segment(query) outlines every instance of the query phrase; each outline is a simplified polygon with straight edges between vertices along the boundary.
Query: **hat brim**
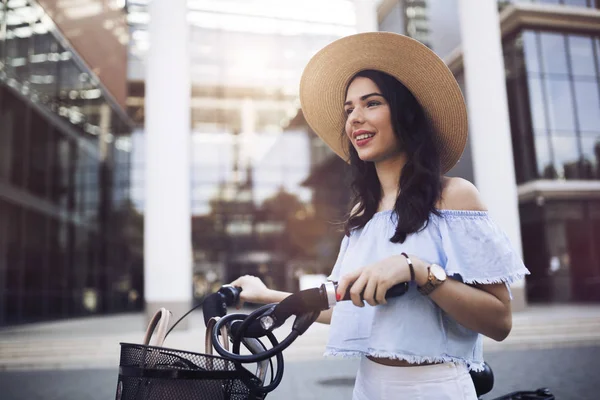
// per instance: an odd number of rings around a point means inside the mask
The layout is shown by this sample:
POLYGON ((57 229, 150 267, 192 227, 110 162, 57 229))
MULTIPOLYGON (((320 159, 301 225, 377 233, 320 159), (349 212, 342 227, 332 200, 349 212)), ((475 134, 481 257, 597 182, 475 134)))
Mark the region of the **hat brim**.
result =
POLYGON ((440 155, 441 168, 444 173, 451 169, 459 160, 466 145, 468 133, 468 123, 466 105, 460 88, 452 73, 443 61, 436 54, 423 44, 409 37, 389 32, 369 32, 349 36, 336 40, 315 54, 304 69, 300 84, 300 98, 302 110, 307 123, 322 140, 341 158, 348 162, 348 141, 341 138, 346 120, 343 106, 347 87, 351 79, 359 72, 365 70, 379 70, 396 78, 411 91, 422 107, 434 131, 440 155))

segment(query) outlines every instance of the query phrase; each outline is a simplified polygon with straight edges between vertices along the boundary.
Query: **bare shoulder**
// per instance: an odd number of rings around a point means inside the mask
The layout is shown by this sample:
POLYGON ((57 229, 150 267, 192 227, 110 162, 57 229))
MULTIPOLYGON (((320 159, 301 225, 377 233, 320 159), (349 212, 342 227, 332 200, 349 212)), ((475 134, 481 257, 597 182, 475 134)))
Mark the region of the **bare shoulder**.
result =
POLYGON ((486 211, 487 209, 482 200, 479 192, 475 186, 470 182, 462 178, 454 177, 444 177, 442 181, 443 182, 442 193, 442 197, 438 204, 438 209, 461 210, 486 211))

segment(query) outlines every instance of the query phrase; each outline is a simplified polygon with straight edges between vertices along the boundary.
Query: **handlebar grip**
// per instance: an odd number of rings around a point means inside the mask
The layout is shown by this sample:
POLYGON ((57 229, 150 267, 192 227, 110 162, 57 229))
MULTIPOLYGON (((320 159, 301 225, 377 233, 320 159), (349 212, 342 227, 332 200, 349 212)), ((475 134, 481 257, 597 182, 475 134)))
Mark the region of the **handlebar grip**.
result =
POLYGON ((228 307, 238 304, 240 298, 240 294, 242 291, 242 287, 234 286, 227 284, 221 287, 218 292, 222 296, 223 300, 228 307))
POLYGON ((238 304, 240 295, 242 288, 226 284, 221 287, 217 292, 210 295, 205 298, 202 304, 202 308, 206 327, 212 317, 221 317, 225 316, 227 312, 227 308, 238 304))
MULTIPOLYGON (((409 286, 408 282, 402 282, 391 287, 386 293, 385 298, 386 300, 391 298, 398 297, 404 294, 408 291, 409 286)), ((350 286, 346 291, 345 296, 339 301, 351 300, 350 293, 350 286)), ((361 300, 363 300, 363 293, 361 293, 361 300)))

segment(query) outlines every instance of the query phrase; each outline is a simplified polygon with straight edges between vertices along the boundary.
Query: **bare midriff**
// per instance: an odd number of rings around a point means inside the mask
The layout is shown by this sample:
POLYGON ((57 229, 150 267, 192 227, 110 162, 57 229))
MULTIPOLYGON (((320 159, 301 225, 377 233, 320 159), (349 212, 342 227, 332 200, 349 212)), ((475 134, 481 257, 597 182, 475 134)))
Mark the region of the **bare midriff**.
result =
POLYGON ((387 366, 402 367, 408 367, 421 366, 432 365, 436 363, 430 363, 426 362, 422 363, 410 363, 405 360, 395 359, 383 358, 379 358, 371 356, 367 356, 368 359, 376 363, 387 366))

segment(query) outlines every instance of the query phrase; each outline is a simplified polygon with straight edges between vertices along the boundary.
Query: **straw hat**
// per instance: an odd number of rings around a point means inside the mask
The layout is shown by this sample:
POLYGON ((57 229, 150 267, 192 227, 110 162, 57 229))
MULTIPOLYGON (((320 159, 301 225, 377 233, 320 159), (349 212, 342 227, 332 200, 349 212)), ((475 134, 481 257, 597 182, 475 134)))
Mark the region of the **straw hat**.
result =
POLYGON ((348 141, 340 139, 346 120, 343 107, 347 86, 354 75, 361 71, 370 69, 382 71, 396 78, 410 90, 424 110, 436 134, 443 172, 450 170, 460 158, 466 144, 468 132, 468 126, 466 106, 459 86, 453 75, 446 65, 436 54, 423 44, 409 37, 389 32, 370 32, 348 36, 337 40, 323 48, 310 60, 303 73, 300 85, 300 102, 305 119, 318 136, 341 158, 348 161, 348 141))

